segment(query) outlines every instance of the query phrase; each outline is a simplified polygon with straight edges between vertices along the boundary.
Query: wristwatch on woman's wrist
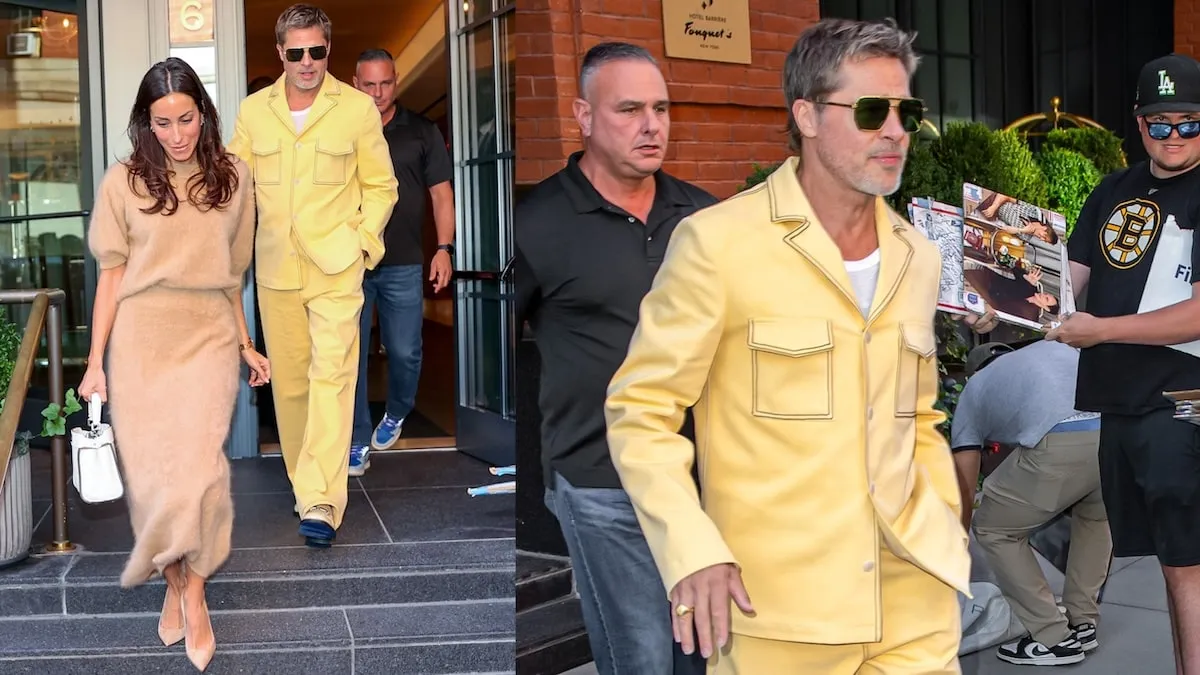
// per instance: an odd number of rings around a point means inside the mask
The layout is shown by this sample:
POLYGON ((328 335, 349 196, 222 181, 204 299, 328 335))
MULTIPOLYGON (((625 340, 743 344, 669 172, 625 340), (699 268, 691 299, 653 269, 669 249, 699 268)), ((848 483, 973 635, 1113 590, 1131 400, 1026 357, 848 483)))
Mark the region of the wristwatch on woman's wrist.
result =
POLYGON ((452 258, 454 255, 455 249, 453 244, 439 244, 436 249, 440 251, 446 251, 452 258))
POLYGON ((255 350, 255 346, 252 340, 248 340, 244 343, 239 345, 239 352, 247 350, 255 350))

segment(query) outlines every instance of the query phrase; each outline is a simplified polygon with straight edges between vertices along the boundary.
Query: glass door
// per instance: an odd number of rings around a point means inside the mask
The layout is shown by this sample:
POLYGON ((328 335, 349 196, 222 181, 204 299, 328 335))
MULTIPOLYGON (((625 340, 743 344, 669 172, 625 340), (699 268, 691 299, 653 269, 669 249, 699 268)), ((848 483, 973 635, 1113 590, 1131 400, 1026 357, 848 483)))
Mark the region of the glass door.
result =
POLYGON ((512 213, 515 154, 515 46, 512 39, 516 4, 510 0, 448 0, 450 41, 452 148, 455 163, 456 235, 457 241, 455 319, 458 355, 457 447, 461 451, 497 465, 515 464, 514 356, 515 342, 512 281, 505 269, 512 252, 512 213))
MULTIPOLYGON (((93 200, 89 124, 83 119, 90 109, 87 103, 88 53, 83 30, 85 1, 32 1, 24 2, 0 2, 0 101, 0 289, 61 288, 67 293, 63 316, 65 377, 72 387, 81 378, 89 342, 90 302, 86 269, 90 262, 85 245, 87 216, 93 200)), ((5 317, 23 327, 28 316, 28 305, 0 309, 5 317)), ((46 387, 46 356, 44 348, 34 378, 34 387, 46 387)))

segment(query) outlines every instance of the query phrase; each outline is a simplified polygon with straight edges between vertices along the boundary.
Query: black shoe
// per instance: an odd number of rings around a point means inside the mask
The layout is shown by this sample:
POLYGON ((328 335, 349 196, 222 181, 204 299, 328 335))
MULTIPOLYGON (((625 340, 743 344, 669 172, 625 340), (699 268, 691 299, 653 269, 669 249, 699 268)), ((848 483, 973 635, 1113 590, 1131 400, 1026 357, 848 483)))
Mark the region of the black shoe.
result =
POLYGON ((299 534, 304 537, 306 545, 317 548, 327 548, 331 546, 336 536, 336 532, 332 526, 333 518, 332 506, 324 505, 316 505, 306 510, 301 519, 299 527, 299 534))
POLYGON ((1049 666, 1073 664, 1083 661, 1085 656, 1078 640, 1070 637, 1056 645, 1049 647, 1027 636, 1018 641, 1001 646, 997 651, 997 657, 1006 662, 1019 665, 1028 665, 1049 666))
POLYGON ((1081 623, 1070 626, 1072 633, 1070 637, 1078 641, 1083 652, 1088 652, 1098 647, 1098 643, 1096 625, 1091 623, 1081 623))

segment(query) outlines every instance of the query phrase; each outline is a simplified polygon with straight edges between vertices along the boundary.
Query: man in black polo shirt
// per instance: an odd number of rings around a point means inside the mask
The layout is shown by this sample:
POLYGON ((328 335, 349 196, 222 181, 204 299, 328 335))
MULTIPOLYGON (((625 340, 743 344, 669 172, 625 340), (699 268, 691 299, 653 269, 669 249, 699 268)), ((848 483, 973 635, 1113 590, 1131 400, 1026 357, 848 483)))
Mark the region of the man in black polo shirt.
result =
POLYGON ((1200 136, 1200 64, 1188 56, 1170 55, 1148 63, 1139 76, 1135 116, 1149 160, 1106 177, 1087 200, 1068 244, 1073 284, 1078 294, 1087 287, 1087 312, 1076 312, 1046 336, 1082 348, 1077 388, 1077 408, 1101 413, 1100 463, 1103 495, 1110 522, 1116 556, 1158 556, 1166 581, 1178 673, 1200 674, 1200 428, 1173 418, 1173 405, 1162 392, 1200 388, 1200 294, 1191 271, 1200 261, 1200 251, 1192 240, 1200 216, 1200 136))
POLYGON ((638 318, 638 307, 662 261, 671 234, 681 219, 717 201, 711 194, 662 172, 669 130, 668 89, 654 59, 644 48, 622 43, 607 43, 594 46, 584 58, 574 110, 584 138, 585 151, 572 154, 565 168, 536 186, 516 209, 514 223, 518 326, 529 320, 541 358, 542 463, 547 487, 546 503, 559 519, 574 568, 593 656, 600 675, 655 675, 703 672, 703 661, 677 653, 673 638, 669 603, 660 577, 632 507, 609 456, 604 409, 607 385, 626 355, 638 318))
POLYGON ((403 422, 414 406, 421 366, 424 294, 422 233, 426 214, 426 194, 430 195, 438 241, 437 250, 431 261, 429 279, 435 293, 446 287, 451 278, 455 226, 452 186, 452 165, 443 136, 435 124, 413 112, 395 105, 396 76, 393 57, 386 50, 376 49, 361 53, 353 80, 356 88, 372 96, 380 113, 398 184, 399 199, 384 232, 385 254, 379 266, 364 276, 364 302, 361 321, 362 339, 348 475, 361 477, 369 466, 368 453, 372 449, 382 450, 391 447, 401 435, 403 422), (378 304, 380 332, 388 363, 388 393, 385 415, 373 429, 367 394, 367 369, 373 308, 378 304))

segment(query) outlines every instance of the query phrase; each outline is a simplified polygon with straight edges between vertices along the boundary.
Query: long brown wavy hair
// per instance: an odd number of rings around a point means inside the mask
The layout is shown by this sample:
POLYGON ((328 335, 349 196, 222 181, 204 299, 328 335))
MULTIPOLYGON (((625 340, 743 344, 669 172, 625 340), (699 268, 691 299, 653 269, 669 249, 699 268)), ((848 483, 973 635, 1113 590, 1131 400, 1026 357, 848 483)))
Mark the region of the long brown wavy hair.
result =
POLYGON ((151 125, 150 107, 155 102, 173 92, 188 95, 196 102, 202 124, 194 155, 200 170, 187 183, 187 200, 202 211, 224 208, 232 199, 238 187, 239 179, 233 160, 226 152, 220 137, 220 123, 216 108, 196 73, 185 61, 174 56, 153 65, 142 79, 131 114, 127 131, 134 150, 125 164, 128 168, 130 189, 142 197, 139 181, 156 203, 140 210, 148 214, 172 215, 178 210, 179 198, 170 182, 173 173, 168 155, 155 135, 151 125))

